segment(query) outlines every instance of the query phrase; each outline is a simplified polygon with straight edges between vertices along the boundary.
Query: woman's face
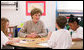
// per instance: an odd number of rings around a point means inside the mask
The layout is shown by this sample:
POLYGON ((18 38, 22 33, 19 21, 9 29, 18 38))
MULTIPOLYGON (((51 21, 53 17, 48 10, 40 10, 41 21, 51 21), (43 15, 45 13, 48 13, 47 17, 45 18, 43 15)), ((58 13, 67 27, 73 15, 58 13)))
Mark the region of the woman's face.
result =
POLYGON ((6 27, 8 30, 9 24, 9 22, 6 22, 6 27))
POLYGON ((38 14, 35 14, 32 16, 34 21, 37 21, 38 22, 40 18, 41 14, 40 13, 36 13, 38 14))

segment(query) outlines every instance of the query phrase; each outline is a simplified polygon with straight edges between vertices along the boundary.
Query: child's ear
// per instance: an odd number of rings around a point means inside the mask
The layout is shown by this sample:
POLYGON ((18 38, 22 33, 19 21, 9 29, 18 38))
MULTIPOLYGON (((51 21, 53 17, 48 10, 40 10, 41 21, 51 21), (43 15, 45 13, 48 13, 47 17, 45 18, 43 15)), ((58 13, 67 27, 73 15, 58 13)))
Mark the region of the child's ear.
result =
POLYGON ((56 22, 56 24, 56 29, 58 26, 56 22))

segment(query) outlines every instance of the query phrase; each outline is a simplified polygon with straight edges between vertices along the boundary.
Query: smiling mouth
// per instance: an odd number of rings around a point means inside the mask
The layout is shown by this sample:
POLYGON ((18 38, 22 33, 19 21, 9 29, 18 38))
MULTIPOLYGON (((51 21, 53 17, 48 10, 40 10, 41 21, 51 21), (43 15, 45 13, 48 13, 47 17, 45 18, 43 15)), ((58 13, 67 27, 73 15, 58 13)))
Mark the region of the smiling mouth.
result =
POLYGON ((40 19, 35 19, 38 20, 40 19))

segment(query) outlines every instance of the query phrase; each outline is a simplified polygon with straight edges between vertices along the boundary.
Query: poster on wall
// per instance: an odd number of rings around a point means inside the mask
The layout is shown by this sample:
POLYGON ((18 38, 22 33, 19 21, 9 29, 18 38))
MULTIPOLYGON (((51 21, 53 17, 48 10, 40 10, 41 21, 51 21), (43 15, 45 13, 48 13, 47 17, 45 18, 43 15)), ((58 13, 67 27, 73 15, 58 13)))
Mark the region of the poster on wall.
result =
POLYGON ((30 13, 32 9, 37 8, 41 9, 42 13, 42 16, 45 16, 46 14, 46 1, 26 1, 26 16, 30 16, 30 13))

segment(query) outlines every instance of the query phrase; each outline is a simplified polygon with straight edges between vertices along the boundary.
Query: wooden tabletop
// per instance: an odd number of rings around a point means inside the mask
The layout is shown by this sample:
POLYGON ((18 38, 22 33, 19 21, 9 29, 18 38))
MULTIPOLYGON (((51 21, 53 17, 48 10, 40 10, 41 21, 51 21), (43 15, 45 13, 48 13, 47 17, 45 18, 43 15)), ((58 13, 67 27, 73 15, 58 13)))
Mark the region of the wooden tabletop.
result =
POLYGON ((83 49, 83 40, 79 40, 81 41, 73 41, 74 43, 71 47, 70 49, 83 49))
MULTIPOLYGON (((50 48, 48 47, 43 46, 39 45, 38 44, 38 43, 46 41, 46 37, 42 38, 18 38, 21 40, 31 40, 26 42, 28 43, 15 43, 10 45, 23 47, 32 48, 50 48), (32 40, 34 41, 31 41, 32 40)), ((73 41, 74 43, 71 47, 70 49, 83 49, 83 40, 79 41, 73 41)))
POLYGON ((28 43, 15 43, 10 45, 17 46, 23 47, 34 48, 49 48, 44 46, 39 45, 37 44, 45 41, 46 41, 46 37, 42 38, 18 38, 21 40, 31 40, 29 41, 25 41, 28 43), (32 40, 33 40, 33 41, 32 42, 32 40))

